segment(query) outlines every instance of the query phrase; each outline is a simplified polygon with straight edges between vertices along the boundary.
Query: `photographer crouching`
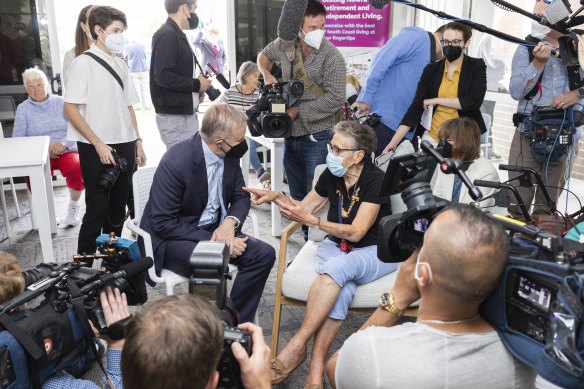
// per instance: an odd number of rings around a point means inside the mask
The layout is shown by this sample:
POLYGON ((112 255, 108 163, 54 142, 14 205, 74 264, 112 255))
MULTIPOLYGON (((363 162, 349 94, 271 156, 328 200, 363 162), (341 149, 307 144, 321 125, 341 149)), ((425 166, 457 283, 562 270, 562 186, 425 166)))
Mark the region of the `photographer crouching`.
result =
POLYGON ((507 259, 509 248, 509 238, 501 226, 470 205, 456 204, 446 208, 434 219, 425 233, 422 247, 414 252, 401 266, 393 289, 381 296, 380 307, 364 325, 363 330, 351 336, 327 364, 327 374, 334 388, 378 388, 391 381, 393 387, 512 388, 534 388, 535 373, 527 366, 512 357, 503 344, 497 333, 479 314, 478 308, 496 286, 507 259), (395 325, 407 307, 420 297, 420 305, 416 323, 406 323, 390 328, 382 328, 395 325))

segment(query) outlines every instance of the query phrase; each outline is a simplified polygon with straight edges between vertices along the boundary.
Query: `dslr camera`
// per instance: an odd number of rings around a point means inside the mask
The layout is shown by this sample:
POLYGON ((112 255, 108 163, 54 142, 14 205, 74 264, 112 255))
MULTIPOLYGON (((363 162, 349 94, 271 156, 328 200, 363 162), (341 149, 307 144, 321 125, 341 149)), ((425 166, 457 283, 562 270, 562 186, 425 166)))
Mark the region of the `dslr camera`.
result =
POLYGON ((297 104, 304 93, 304 82, 299 80, 289 80, 291 81, 263 85, 260 89, 260 96, 254 105, 253 105, 246 111, 248 127, 252 136, 258 136, 262 135, 268 138, 282 138, 289 137, 291 133, 292 119, 287 113, 287 109, 297 104))
POLYGON ((225 389, 236 389, 243 388, 240 376, 240 367, 231 350, 231 343, 236 342, 240 343, 250 356, 252 351, 252 338, 249 332, 237 328, 239 321, 238 314, 231 301, 227 296, 227 279, 231 278, 228 267, 229 261, 229 249, 227 245, 221 242, 202 241, 197 244, 190 258, 191 276, 189 284, 189 293, 197 295, 213 303, 220 309, 224 330, 224 344, 218 367, 219 379, 218 388, 225 389))
POLYGON ((98 189, 103 192, 108 192, 114 184, 118 178, 121 173, 128 170, 128 163, 126 158, 120 157, 115 149, 112 149, 112 155, 115 161, 115 165, 108 165, 105 167, 96 184, 98 189))

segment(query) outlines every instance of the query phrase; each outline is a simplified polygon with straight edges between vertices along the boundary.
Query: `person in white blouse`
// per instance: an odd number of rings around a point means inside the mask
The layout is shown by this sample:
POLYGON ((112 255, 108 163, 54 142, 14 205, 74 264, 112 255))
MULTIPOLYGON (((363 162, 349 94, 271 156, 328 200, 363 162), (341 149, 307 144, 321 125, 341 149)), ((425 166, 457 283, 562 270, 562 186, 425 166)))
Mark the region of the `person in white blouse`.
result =
POLYGON ((79 14, 75 31, 75 46, 65 53, 62 66, 61 77, 62 83, 64 86, 67 74, 73 60, 87 50, 94 41, 90 34, 88 25, 87 24, 87 19, 88 15, 95 6, 93 5, 88 5, 81 9, 79 14))

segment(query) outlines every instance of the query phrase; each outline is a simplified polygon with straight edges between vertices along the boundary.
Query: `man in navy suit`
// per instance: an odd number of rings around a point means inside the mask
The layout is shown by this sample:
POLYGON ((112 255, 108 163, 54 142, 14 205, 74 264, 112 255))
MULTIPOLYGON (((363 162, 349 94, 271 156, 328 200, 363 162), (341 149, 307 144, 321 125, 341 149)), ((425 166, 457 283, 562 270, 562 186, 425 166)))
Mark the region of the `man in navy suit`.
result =
POLYGON ((211 106, 204 115, 200 132, 170 148, 163 157, 155 173, 148 202, 141 221, 141 227, 151 234, 156 272, 160 274, 163 267, 186 277, 191 275, 189 264, 191 253, 199 241, 211 240, 222 241, 228 243, 232 263, 238 266, 238 273, 231 292, 231 298, 243 322, 253 320, 267 278, 275 260, 275 249, 268 244, 239 232, 241 224, 245 219, 250 208, 250 195, 242 189, 244 182, 239 161, 248 149, 245 139, 246 117, 239 111, 223 103, 211 106))

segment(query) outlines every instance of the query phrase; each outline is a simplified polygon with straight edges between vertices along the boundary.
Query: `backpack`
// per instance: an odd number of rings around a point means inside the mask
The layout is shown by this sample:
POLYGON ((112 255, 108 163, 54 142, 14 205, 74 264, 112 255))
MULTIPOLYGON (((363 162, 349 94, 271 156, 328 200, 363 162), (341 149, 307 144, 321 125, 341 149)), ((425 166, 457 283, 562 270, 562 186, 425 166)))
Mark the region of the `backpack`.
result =
POLYGON ((86 335, 74 308, 70 308, 64 312, 57 312, 48 300, 44 300, 39 306, 32 309, 24 309, 11 313, 0 315, 0 382, 0 389, 19 389, 40 388, 43 381, 51 375, 60 370, 65 370, 74 376, 78 376, 85 371, 91 362, 95 361, 95 344, 86 335))

